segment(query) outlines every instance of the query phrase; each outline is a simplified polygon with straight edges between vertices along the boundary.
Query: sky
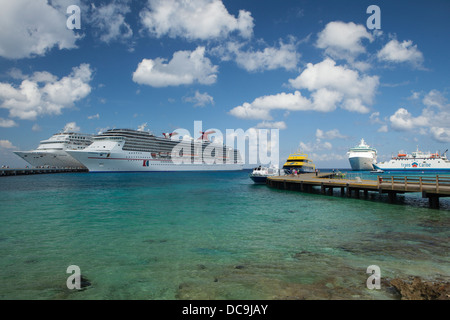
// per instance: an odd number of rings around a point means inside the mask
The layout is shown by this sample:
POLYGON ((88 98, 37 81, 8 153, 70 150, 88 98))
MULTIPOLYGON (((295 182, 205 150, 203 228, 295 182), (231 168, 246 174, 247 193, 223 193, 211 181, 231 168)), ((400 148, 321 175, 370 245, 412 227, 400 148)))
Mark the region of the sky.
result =
POLYGON ((378 150, 378 161, 386 160, 398 152, 427 151, 444 151, 450 147, 450 62, 448 58, 450 51, 450 0, 419 1, 311 0, 223 0, 86 1, 82 0, 0 0, 0 164, 18 168, 28 165, 12 151, 36 149, 40 141, 65 130, 96 134, 110 128, 137 128, 145 124, 156 136, 182 127, 194 135, 194 121, 202 121, 202 130, 217 129, 224 133, 229 129, 278 129, 280 164, 292 153, 299 150, 308 154, 319 168, 350 168, 346 152, 362 139, 378 150), (71 5, 78 6, 80 12, 67 10, 71 5), (367 10, 372 5, 380 10, 367 10))

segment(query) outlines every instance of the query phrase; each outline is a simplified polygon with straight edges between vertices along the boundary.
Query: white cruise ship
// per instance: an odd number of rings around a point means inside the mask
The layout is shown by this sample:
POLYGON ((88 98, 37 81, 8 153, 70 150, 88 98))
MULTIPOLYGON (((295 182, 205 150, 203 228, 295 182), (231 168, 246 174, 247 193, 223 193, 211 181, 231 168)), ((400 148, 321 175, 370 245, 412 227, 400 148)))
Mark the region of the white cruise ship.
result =
POLYGON ((377 159, 377 150, 371 147, 365 143, 364 139, 361 139, 360 144, 354 147, 349 149, 347 153, 348 157, 352 170, 358 171, 361 170, 373 170, 377 159))
POLYGON ((243 170, 243 163, 239 151, 229 147, 213 143, 207 139, 207 133, 203 133, 201 137, 197 140, 190 139, 181 141, 173 138, 171 134, 165 134, 160 138, 146 131, 127 129, 110 129, 94 137, 91 145, 83 150, 68 151, 68 153, 88 168, 90 172, 133 172, 142 171, 146 172, 155 171, 208 171, 243 170))
POLYGON ((93 135, 69 132, 55 134, 47 140, 42 140, 37 149, 30 151, 15 151, 14 153, 30 164, 34 167, 46 167, 71 168, 84 168, 84 166, 78 161, 69 155, 66 151, 69 150, 82 150, 91 144, 93 135))
POLYGON ((400 153, 396 156, 392 157, 391 160, 375 164, 374 167, 385 171, 394 171, 417 172, 450 172, 450 160, 448 160, 446 155, 447 149, 444 153, 444 155, 440 155, 438 152, 434 153, 427 152, 427 153, 419 151, 417 147, 417 151, 410 154, 400 153))

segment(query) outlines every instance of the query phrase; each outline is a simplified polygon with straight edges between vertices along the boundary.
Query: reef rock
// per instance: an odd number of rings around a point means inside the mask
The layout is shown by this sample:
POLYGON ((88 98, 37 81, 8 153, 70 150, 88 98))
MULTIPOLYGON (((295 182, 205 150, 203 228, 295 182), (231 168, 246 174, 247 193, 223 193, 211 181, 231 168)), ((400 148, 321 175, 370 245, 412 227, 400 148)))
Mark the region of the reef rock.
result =
POLYGON ((423 281, 420 277, 412 277, 405 281, 397 278, 390 281, 390 285, 394 287, 398 291, 401 296, 401 300, 450 300, 450 282, 437 281, 431 282, 427 281, 423 281))

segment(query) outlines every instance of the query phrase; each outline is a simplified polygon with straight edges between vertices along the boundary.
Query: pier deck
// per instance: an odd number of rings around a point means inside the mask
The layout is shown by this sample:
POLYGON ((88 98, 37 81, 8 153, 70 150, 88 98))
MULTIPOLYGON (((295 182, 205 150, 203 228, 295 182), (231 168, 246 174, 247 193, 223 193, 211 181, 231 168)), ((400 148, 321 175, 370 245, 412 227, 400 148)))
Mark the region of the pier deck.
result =
POLYGON ((302 174, 295 176, 280 176, 270 177, 266 180, 268 186, 281 189, 307 192, 311 192, 313 187, 320 187, 321 193, 324 194, 332 195, 334 188, 340 188, 342 195, 350 196, 354 193, 357 199, 360 195, 360 191, 363 191, 365 196, 370 191, 381 193, 387 193, 390 204, 395 202, 396 195, 405 193, 420 192, 423 198, 429 198, 429 203, 431 208, 439 208, 439 197, 450 197, 450 176, 422 177, 412 177, 398 176, 384 177, 378 176, 376 180, 364 180, 358 179, 352 180, 348 179, 336 178, 333 173, 325 173, 317 175, 315 174, 302 174))
POLYGON ((11 176, 20 175, 41 174, 59 173, 76 172, 88 172, 88 169, 84 168, 1 168, 0 171, 0 176, 11 176))

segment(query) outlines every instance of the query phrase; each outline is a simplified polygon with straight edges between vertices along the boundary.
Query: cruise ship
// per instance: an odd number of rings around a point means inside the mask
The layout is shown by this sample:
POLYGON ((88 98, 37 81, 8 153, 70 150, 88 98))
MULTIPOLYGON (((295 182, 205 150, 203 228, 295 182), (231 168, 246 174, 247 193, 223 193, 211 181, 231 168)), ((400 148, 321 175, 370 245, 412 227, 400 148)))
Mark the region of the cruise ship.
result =
POLYGON ((310 173, 315 172, 315 166, 312 160, 308 158, 308 155, 300 152, 289 154, 288 158, 282 168, 293 172, 295 169, 297 173, 310 173))
POLYGON ((347 153, 348 157, 352 170, 358 171, 367 170, 373 170, 375 164, 377 160, 377 150, 371 147, 365 143, 364 139, 361 139, 360 144, 354 147, 349 149, 347 153))
POLYGON ((67 152, 69 150, 82 150, 91 144, 93 135, 71 132, 64 132, 62 133, 57 133, 50 137, 49 139, 40 141, 40 143, 36 150, 28 151, 15 151, 14 153, 34 167, 47 167, 70 168, 84 168, 84 166, 77 160, 70 156, 67 152))
POLYGON ((209 141, 208 132, 203 132, 200 138, 196 140, 192 138, 180 140, 170 134, 164 134, 160 138, 147 131, 128 129, 111 129, 93 137, 92 145, 82 150, 72 150, 67 152, 73 157, 83 164, 91 172, 136 172, 141 171, 145 172, 158 171, 214 171, 243 170, 243 163, 239 151, 229 147, 209 141))
POLYGON ((410 154, 402 153, 397 154, 397 156, 392 157, 391 160, 375 164, 374 167, 377 169, 387 171, 421 172, 450 172, 450 160, 446 157, 447 149, 442 156, 439 152, 434 153, 426 152, 422 152, 418 149, 410 154))

